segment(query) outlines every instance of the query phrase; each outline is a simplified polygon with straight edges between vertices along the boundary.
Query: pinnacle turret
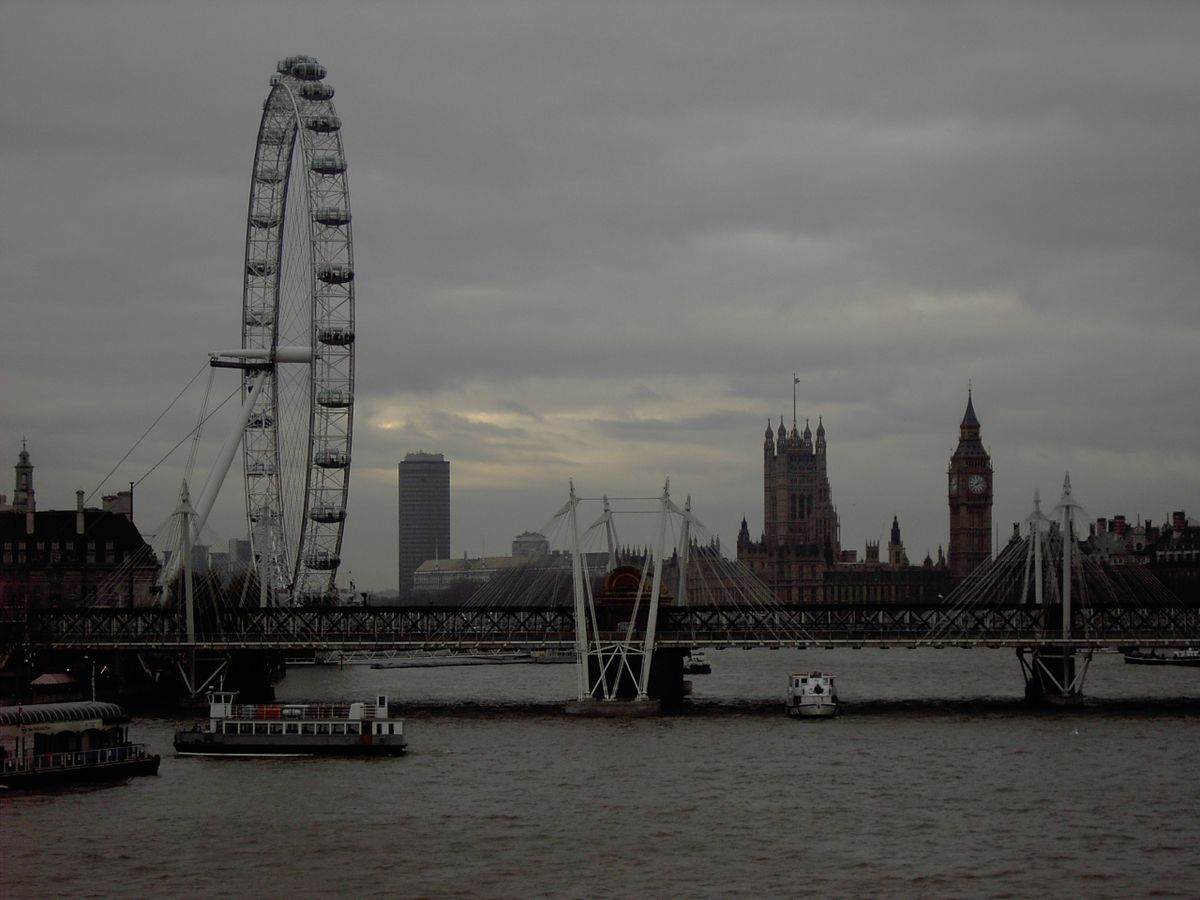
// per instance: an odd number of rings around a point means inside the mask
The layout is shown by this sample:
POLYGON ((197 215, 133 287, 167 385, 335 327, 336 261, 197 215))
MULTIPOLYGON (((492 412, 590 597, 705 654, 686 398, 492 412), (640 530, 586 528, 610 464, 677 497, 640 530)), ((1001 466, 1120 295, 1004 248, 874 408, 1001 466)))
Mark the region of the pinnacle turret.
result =
POLYGON ((22 437, 22 445, 18 462, 15 466, 15 486, 11 509, 15 512, 32 512, 36 510, 32 474, 33 468, 27 448, 26 440, 22 437))

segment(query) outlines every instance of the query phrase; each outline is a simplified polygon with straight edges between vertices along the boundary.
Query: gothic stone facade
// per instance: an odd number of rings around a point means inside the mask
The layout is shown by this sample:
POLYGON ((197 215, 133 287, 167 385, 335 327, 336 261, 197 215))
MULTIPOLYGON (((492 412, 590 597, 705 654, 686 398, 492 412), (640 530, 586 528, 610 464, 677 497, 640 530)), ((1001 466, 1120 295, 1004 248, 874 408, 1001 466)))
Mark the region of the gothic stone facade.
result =
POLYGON ((827 572, 840 554, 838 514, 833 504, 826 463, 827 443, 823 422, 819 422, 815 438, 807 421, 803 433, 799 433, 795 423, 788 434, 781 419, 777 434, 768 425, 764 443, 764 530, 761 542, 751 542, 745 520, 738 537, 738 557, 770 585, 782 603, 818 602, 824 595, 823 584, 827 572))
MULTIPOLYGON (((952 574, 940 551, 936 564, 928 555, 921 566, 909 565, 896 517, 893 521, 886 564, 879 559, 878 545, 869 542, 865 562, 852 561, 855 554, 841 552, 840 525, 827 474, 828 445, 825 428, 820 420, 815 438, 807 423, 801 434, 794 424, 789 434, 781 421, 777 432, 768 427, 764 441, 764 530, 760 541, 752 541, 744 518, 738 535, 737 558, 767 582, 781 603, 935 603, 952 590, 952 574)), ((983 452, 984 468, 978 468, 978 457, 968 453, 972 465, 963 469, 968 493, 971 473, 986 472, 986 511, 962 518, 974 530, 979 517, 990 521, 990 463, 983 452)), ((969 536, 986 549, 990 536, 990 525, 982 538, 972 529, 969 536)), ((978 441, 978 426, 969 397, 966 421, 975 421, 972 433, 978 441)), ((981 505, 978 501, 969 507, 973 510, 981 505)), ((952 528, 952 536, 963 533, 952 528)))
POLYGON ((951 575, 958 580, 965 577, 991 556, 992 537, 993 472, 990 458, 981 441, 980 427, 969 391, 967 408, 961 423, 959 443, 951 458, 948 471, 949 510, 950 516, 948 558, 951 575))

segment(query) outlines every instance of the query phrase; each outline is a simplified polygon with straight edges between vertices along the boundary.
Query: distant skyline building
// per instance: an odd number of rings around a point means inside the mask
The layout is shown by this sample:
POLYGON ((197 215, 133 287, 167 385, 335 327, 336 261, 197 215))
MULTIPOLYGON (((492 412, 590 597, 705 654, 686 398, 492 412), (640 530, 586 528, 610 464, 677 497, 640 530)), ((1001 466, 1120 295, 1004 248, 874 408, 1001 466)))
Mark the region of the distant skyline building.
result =
POLYGON ((512 542, 512 557, 517 558, 538 558, 550 555, 550 546, 546 536, 538 532, 530 532, 526 531, 514 538, 512 542))
POLYGON ((410 596, 414 588, 414 574, 424 561, 450 558, 450 462, 440 453, 409 452, 398 466, 398 527, 399 535, 398 558, 398 590, 401 597, 410 596))

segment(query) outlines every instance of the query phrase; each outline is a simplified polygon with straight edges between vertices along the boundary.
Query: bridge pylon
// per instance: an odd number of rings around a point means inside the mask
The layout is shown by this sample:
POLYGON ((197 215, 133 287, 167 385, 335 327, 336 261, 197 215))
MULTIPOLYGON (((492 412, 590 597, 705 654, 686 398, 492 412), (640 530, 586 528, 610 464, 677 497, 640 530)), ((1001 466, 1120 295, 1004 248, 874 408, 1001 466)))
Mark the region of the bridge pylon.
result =
POLYGON ((1061 513, 1061 521, 1048 519, 1041 511, 1039 494, 1035 491, 1033 513, 1026 519, 1031 531, 1026 562, 1026 590, 1029 585, 1029 574, 1032 568, 1035 602, 1043 611, 1043 627, 1046 633, 1061 633, 1061 646, 1018 648, 1017 655, 1025 680, 1025 696, 1029 701, 1066 705, 1082 702, 1084 681, 1094 650, 1077 648, 1073 642, 1072 611, 1073 569, 1079 569, 1079 582, 1083 585, 1081 560, 1077 565, 1075 514, 1083 509, 1073 497, 1068 471, 1064 477, 1063 492, 1055 511, 1061 513), (1061 548, 1060 587, 1057 604, 1045 602, 1046 592, 1045 575, 1047 568, 1043 543, 1052 528, 1058 528, 1061 548))
POLYGON ((599 609, 580 539, 578 508, 580 501, 572 481, 568 503, 558 513, 567 516, 567 529, 571 546, 578 677, 578 697, 566 710, 572 713, 602 715, 642 715, 658 713, 660 699, 672 700, 682 693, 682 652, 654 652, 660 600, 664 588, 663 571, 668 552, 666 536, 671 515, 683 516, 686 523, 695 520, 689 509, 681 511, 670 499, 668 479, 659 498, 625 498, 655 501, 658 507, 657 539, 640 568, 616 566, 616 531, 609 497, 603 498, 603 512, 588 531, 603 528, 608 550, 606 585, 618 595, 618 600, 599 609))

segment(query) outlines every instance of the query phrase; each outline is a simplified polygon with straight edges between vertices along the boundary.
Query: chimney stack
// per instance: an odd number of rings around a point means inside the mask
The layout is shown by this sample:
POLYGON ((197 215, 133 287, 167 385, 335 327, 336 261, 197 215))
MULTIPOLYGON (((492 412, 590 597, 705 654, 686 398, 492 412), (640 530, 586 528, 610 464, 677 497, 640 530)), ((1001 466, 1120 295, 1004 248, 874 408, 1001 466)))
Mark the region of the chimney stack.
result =
POLYGON ((76 493, 77 502, 76 511, 75 529, 77 535, 83 535, 85 531, 84 498, 84 490, 77 490, 76 493))

